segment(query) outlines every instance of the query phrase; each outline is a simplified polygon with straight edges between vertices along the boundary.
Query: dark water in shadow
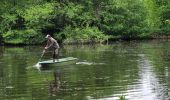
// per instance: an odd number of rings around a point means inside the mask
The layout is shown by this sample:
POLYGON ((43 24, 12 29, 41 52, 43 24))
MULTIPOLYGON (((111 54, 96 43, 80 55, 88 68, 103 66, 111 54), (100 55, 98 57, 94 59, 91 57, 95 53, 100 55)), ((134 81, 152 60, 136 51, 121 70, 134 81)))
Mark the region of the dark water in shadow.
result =
MULTIPOLYGON (((65 46, 61 50, 62 56, 69 57, 69 56, 78 58, 77 62, 71 62, 59 65, 54 65, 42 70, 35 67, 36 64, 39 60, 41 55, 42 47, 35 46, 25 47, 0 47, 0 100, 90 100, 94 99, 107 100, 117 100, 119 96, 124 95, 129 100, 170 100, 170 60, 170 42, 166 41, 152 41, 148 42, 117 42, 111 45, 99 45, 69 46, 65 46)), ((44 59, 48 59, 51 57, 50 54, 46 54, 44 59)))

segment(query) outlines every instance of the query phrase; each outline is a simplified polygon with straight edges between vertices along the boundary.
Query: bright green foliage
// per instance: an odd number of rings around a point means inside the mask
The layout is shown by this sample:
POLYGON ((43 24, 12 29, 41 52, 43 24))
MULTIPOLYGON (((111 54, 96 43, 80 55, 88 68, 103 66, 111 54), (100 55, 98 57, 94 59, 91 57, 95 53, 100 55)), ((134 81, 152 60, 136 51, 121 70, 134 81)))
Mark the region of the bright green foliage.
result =
POLYGON ((117 1, 112 1, 108 4, 105 4, 105 6, 103 6, 103 10, 101 14, 102 20, 101 18, 100 26, 105 32, 106 33, 114 35, 119 35, 126 38, 131 37, 136 37, 143 32, 142 29, 146 27, 144 27, 144 23, 145 15, 144 17, 145 12, 143 12, 144 7, 143 9, 142 3, 141 1, 127 0, 115 0, 117 1))
POLYGON ((124 98, 126 97, 122 95, 122 96, 119 97, 119 100, 127 100, 124 98))
POLYGON ((146 21, 145 19, 146 23, 147 28, 148 27, 147 31, 148 29, 149 35, 151 34, 160 32, 160 29, 159 29, 161 22, 160 23, 159 9, 156 4, 156 1, 154 0, 144 0, 144 5, 146 9, 147 13, 146 16, 146 21))
POLYGON ((50 24, 49 21, 49 20, 52 16, 52 14, 54 10, 54 3, 45 3, 47 4, 38 5, 29 7, 29 8, 25 10, 22 17, 25 19, 25 23, 28 29, 29 28, 37 29, 37 30, 42 28, 43 27, 44 27, 49 24, 50 24))
POLYGON ((10 30, 15 23, 15 21, 17 18, 18 17, 14 14, 11 14, 5 13, 1 15, 2 21, 1 19, 0 30, 1 28, 0 32, 4 32, 5 31, 10 30))
MULTIPOLYGON (((64 9, 63 10, 64 12, 60 14, 65 14, 65 17, 67 17, 71 19, 79 16, 77 15, 81 13, 79 12, 82 12, 82 8, 84 8, 80 5, 76 5, 72 3, 68 3, 67 5, 64 5, 64 9)), ((60 10, 62 11, 61 8, 60 10)))
POLYGON ((105 35, 104 36, 103 32, 102 32, 96 27, 78 27, 74 28, 70 26, 69 26, 65 28, 66 29, 62 31, 62 32, 55 36, 56 38, 61 39, 64 37, 67 37, 65 42, 103 42, 101 41, 106 40, 110 37, 105 35))
POLYGON ((43 40, 44 37, 40 34, 38 34, 35 30, 29 29, 31 30, 19 30, 21 31, 17 30, 13 30, 9 31, 8 32, 3 34, 3 38, 6 40, 3 40, 7 43, 14 44, 37 44, 42 43, 44 39, 43 40))
POLYGON ((62 41, 66 40, 70 40, 72 39, 78 41, 86 41, 101 42, 109 39, 110 38, 117 37, 125 39, 149 37, 152 37, 152 35, 156 35, 160 36, 165 35, 170 35, 170 14, 169 16, 170 10, 170 0, 79 0, 81 1, 75 0, 58 0, 60 1, 52 0, 2 0, 1 4, 0 13, 1 11, 0 20, 0 38, 3 34, 3 39, 7 42, 13 43, 14 40, 16 44, 17 43, 30 44, 38 44, 44 42, 45 40, 43 37, 47 34, 52 34, 58 39, 62 41))
POLYGON ((170 1, 166 1, 166 0, 162 3, 165 5, 160 6, 160 12, 161 10, 160 14, 161 18, 161 23, 160 27, 162 35, 170 35, 170 8, 169 4, 170 6, 170 1))

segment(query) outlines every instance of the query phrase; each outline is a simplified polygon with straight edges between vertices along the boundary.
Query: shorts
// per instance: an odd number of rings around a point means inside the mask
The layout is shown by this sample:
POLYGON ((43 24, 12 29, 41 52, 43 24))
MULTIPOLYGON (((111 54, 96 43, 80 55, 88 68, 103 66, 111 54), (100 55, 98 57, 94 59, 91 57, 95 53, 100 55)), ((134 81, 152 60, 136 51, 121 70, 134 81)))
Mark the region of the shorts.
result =
POLYGON ((57 58, 58 60, 59 56, 59 49, 54 49, 53 52, 53 59, 57 58))

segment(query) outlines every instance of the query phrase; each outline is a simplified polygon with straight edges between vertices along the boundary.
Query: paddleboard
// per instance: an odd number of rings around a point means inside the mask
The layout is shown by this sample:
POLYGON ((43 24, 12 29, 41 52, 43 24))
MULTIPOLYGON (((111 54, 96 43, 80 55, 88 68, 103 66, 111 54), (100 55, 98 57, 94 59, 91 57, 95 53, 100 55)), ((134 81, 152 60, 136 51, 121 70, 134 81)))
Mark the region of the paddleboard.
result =
POLYGON ((42 61, 38 63, 42 65, 43 64, 52 64, 57 63, 66 62, 70 61, 77 60, 77 58, 71 57, 67 57, 65 58, 55 59, 55 62, 53 59, 45 61, 42 61))

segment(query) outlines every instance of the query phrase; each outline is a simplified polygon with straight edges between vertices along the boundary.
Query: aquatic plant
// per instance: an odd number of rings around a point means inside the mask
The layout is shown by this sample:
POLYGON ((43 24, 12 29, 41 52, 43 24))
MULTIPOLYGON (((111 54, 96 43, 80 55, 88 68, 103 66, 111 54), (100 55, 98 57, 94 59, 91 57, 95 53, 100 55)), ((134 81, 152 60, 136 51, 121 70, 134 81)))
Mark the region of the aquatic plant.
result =
POLYGON ((122 96, 119 96, 119 100, 126 100, 124 95, 120 95, 122 96))

